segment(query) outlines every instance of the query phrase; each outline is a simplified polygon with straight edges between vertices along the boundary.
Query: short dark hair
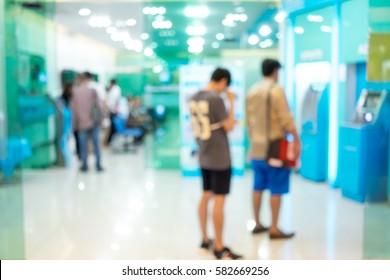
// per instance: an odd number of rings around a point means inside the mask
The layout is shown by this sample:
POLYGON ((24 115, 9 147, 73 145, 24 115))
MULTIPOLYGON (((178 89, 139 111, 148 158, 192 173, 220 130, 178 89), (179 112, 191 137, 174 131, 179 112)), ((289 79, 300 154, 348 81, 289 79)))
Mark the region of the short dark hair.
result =
POLYGON ((93 77, 91 73, 87 71, 83 73, 83 76, 87 79, 92 79, 93 77))
POLYGON ((218 68, 212 73, 211 80, 217 82, 218 82, 222 80, 222 79, 226 79, 227 81, 227 86, 230 86, 231 80, 231 75, 229 71, 227 69, 223 68, 218 68))
POLYGON ((112 84, 116 85, 117 84, 117 80, 115 79, 111 79, 110 83, 111 81, 111 85, 112 84))
POLYGON ((263 76, 267 77, 271 75, 276 70, 280 69, 281 67, 281 65, 278 60, 272 59, 265 59, 262 63, 261 69, 262 67, 262 72, 263 76))

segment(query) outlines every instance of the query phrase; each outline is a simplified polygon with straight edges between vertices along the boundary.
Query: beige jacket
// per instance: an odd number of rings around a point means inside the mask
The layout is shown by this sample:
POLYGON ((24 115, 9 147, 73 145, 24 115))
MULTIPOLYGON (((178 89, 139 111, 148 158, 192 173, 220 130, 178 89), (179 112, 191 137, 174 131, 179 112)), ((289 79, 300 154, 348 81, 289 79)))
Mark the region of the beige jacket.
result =
POLYGON ((268 147, 268 139, 273 140, 285 137, 287 133, 295 128, 294 122, 283 88, 268 79, 264 79, 264 80, 253 85, 248 94, 246 102, 246 120, 250 141, 250 159, 265 160, 268 147), (269 136, 267 136, 267 114, 268 110, 267 99, 268 94, 270 94, 270 102, 271 106, 270 117, 269 136))

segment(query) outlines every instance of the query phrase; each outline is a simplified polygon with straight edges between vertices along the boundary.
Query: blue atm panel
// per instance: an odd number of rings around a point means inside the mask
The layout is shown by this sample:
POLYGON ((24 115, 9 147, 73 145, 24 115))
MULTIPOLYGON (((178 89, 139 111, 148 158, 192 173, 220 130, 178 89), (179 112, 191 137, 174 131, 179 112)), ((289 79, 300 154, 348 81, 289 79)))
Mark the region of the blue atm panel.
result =
POLYGON ((328 150, 328 120, 329 108, 328 93, 325 84, 312 84, 307 91, 303 101, 302 118, 302 131, 301 135, 302 145, 302 154, 301 159, 302 165, 299 173, 305 178, 319 182, 327 180, 328 150))
POLYGON ((388 124, 390 108, 390 100, 386 91, 370 91, 364 90, 358 102, 353 122, 343 124, 340 128, 340 168, 339 181, 342 191, 343 196, 359 202, 378 202, 387 200, 388 161, 389 145, 389 133, 388 124))

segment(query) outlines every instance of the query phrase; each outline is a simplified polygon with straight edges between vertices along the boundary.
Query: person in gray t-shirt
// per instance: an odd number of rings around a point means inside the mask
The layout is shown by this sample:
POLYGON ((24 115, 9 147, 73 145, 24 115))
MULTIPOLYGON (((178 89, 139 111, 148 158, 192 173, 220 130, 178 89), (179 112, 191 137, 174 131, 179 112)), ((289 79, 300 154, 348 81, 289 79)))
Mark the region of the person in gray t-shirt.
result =
POLYGON ((231 160, 227 132, 233 130, 234 126, 234 94, 227 91, 227 97, 230 104, 228 112, 220 94, 228 89, 232 77, 227 69, 218 68, 213 73, 210 81, 206 88, 200 91, 193 96, 189 103, 191 120, 194 134, 196 138, 199 148, 199 161, 202 173, 203 185, 203 193, 199 208, 199 216, 203 240, 200 248, 207 249, 214 247, 214 254, 217 259, 238 259, 243 257, 233 253, 223 244, 222 240, 223 222, 224 218, 223 209, 225 200, 225 196, 229 193, 231 176, 232 171, 231 166, 231 160), (209 238, 207 232, 208 204, 212 197, 215 199, 213 217, 215 233, 215 239, 214 244, 209 238))

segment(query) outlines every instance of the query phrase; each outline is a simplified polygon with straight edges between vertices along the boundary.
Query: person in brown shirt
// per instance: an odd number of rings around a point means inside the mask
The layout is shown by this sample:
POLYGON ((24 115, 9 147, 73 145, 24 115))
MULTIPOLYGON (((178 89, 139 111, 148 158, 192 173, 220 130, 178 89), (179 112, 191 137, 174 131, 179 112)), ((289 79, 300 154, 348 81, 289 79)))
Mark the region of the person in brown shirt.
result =
POLYGON ((255 234, 269 231, 270 239, 290 238, 294 236, 294 233, 284 233, 278 227, 279 214, 281 203, 281 196, 289 192, 289 183, 290 169, 277 168, 269 166, 265 160, 270 141, 283 138, 290 134, 294 137, 294 156, 296 160, 300 155, 301 144, 296 130, 294 122, 283 88, 277 84, 278 78, 278 72, 281 66, 277 60, 267 59, 262 62, 262 71, 264 79, 252 86, 247 97, 246 106, 246 119, 250 141, 250 155, 252 166, 254 173, 254 182, 253 205, 256 225, 252 232, 255 234), (263 226, 260 221, 260 210, 263 191, 269 189, 271 193, 272 224, 270 228, 263 226))

